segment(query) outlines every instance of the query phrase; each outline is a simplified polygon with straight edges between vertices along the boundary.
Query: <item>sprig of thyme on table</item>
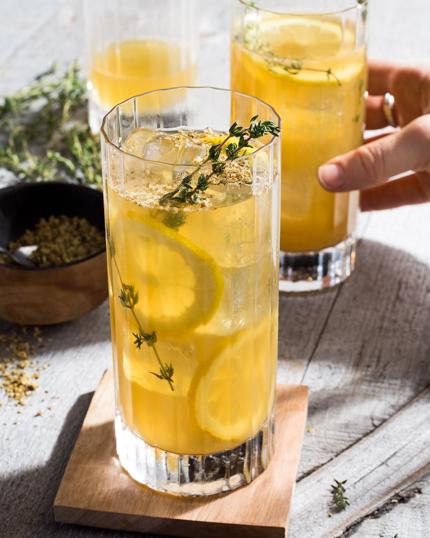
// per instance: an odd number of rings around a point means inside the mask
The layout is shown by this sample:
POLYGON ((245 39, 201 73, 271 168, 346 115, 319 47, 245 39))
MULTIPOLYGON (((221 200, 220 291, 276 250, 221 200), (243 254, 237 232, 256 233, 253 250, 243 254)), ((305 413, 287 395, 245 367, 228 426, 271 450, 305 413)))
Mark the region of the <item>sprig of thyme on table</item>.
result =
POLYGON ((273 122, 268 120, 264 121, 257 121, 258 115, 252 118, 248 127, 238 126, 237 122, 233 123, 229 130, 228 136, 220 143, 211 147, 207 158, 190 174, 184 177, 178 187, 173 191, 162 196, 159 201, 160 205, 166 205, 170 203, 171 205, 198 204, 201 200, 200 194, 205 191, 212 183, 213 178, 222 174, 225 170, 227 164, 246 154, 246 149, 252 147, 250 143, 251 140, 260 138, 268 134, 278 137, 281 129, 273 122), (198 175, 199 171, 206 165, 210 165, 212 169, 210 173, 202 173, 198 175), (225 147, 226 160, 220 160, 222 150, 225 147), (239 138, 238 142, 232 142, 226 145, 231 138, 239 138))
POLYGON ((333 499, 336 504, 341 510, 345 510, 347 506, 349 506, 348 498, 344 495, 346 490, 344 484, 348 481, 346 480, 342 481, 342 482, 335 479, 335 484, 331 486, 331 494, 333 495, 333 499))
POLYGON ((161 380, 167 380, 172 391, 174 391, 173 383, 174 383, 173 377, 174 371, 172 364, 165 363, 163 364, 158 353, 155 345, 157 341, 156 332, 148 333, 144 331, 135 311, 135 307, 139 299, 139 292, 135 290, 134 285, 128 285, 123 282, 115 256, 116 252, 114 243, 112 239, 109 239, 109 250, 119 278, 121 287, 121 292, 118 297, 122 306, 125 308, 130 310, 138 327, 138 333, 131 333, 135 339, 134 343, 138 349, 141 349, 142 344, 145 343, 152 348, 160 366, 159 374, 153 372, 149 372, 161 380))
POLYGON ((46 181, 56 179, 71 179, 80 183, 91 184, 100 188, 102 183, 101 164, 99 149, 99 136, 92 134, 86 125, 68 125, 74 113, 87 106, 86 87, 85 81, 79 77, 79 69, 75 61, 63 75, 59 75, 58 68, 55 64, 38 78, 26 89, 6 98, 0 108, 0 165, 12 172, 20 181, 46 181))

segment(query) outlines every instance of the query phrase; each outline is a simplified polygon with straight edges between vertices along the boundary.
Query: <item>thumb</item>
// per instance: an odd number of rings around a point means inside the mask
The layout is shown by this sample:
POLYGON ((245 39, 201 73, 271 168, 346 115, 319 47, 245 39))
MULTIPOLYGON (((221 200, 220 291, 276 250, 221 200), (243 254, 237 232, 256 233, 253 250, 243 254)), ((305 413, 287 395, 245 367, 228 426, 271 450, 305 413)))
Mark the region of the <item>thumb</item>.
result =
POLYGON ((318 178, 320 183, 326 190, 338 192, 367 189, 385 182, 391 177, 411 170, 418 171, 430 171, 430 115, 425 115, 413 121, 400 131, 362 146, 355 150, 330 160, 318 169, 318 178))

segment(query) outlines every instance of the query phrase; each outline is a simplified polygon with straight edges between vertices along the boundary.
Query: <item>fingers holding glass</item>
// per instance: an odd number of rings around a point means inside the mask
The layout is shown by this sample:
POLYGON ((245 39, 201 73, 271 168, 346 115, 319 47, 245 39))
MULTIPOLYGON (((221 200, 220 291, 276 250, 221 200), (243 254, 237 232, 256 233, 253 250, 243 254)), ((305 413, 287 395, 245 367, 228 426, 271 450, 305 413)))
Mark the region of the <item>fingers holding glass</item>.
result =
POLYGON ((361 211, 366 211, 390 209, 406 205, 420 204, 430 201, 430 174, 424 172, 419 173, 413 173, 398 179, 392 180, 385 184, 369 189, 362 191, 361 196, 361 211))
POLYGON ((322 186, 328 190, 339 192, 368 189, 383 184, 391 177, 411 170, 430 173, 430 156, 428 150, 430 143, 430 114, 417 119, 400 131, 390 136, 386 136, 343 155, 333 159, 319 168, 318 177, 322 186))

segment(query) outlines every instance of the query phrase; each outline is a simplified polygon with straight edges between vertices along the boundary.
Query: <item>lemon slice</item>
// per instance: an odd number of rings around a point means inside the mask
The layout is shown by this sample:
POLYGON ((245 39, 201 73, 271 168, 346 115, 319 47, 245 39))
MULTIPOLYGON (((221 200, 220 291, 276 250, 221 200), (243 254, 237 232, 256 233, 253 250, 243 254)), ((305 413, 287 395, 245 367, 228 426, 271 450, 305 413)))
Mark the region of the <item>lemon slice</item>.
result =
MULTIPOLYGON (((212 144, 213 145, 217 145, 223 142, 225 135, 212 134, 208 134, 201 139, 212 144)), ((262 147, 261 143, 253 141, 251 145, 240 152, 240 156, 244 156, 252 154, 262 147)), ((256 157, 257 163, 257 167, 267 168, 268 164, 268 157, 265 153, 259 152, 256 157)), ((239 143, 239 137, 232 137, 229 141, 227 145, 231 143, 239 143)), ((250 166, 253 166, 253 158, 250 157, 250 166)), ((225 155, 225 151, 223 148, 223 155, 225 155)))
MULTIPOLYGON (((335 23, 326 20, 304 17, 285 17, 265 20, 261 24, 261 31, 263 39, 267 40, 270 51, 277 57, 294 59, 298 60, 303 59, 310 60, 331 58, 339 55, 344 41, 341 26, 335 23)), ((352 31, 345 30, 347 33, 352 31)))
POLYGON ((251 327, 224 339, 225 344, 222 350, 210 360, 198 367, 191 382, 188 397, 191 415, 195 417, 200 427, 217 438, 231 442, 231 447, 236 446, 256 433, 268 416, 273 402, 274 384, 276 365, 276 354, 271 345, 270 316, 256 326, 251 327))
MULTIPOLYGON (((222 135, 214 133, 215 134, 208 134, 202 137, 202 140, 211 144, 212 145, 217 145, 222 143, 226 139, 226 134, 222 134, 222 135)), ((233 143, 239 144, 239 137, 231 137, 228 142, 224 147, 221 154, 225 156, 225 147, 233 143)), ((245 154, 254 153, 258 148, 257 146, 251 145, 251 147, 245 148, 245 154)))
POLYGON ((219 307, 224 292, 224 282, 222 274, 212 257, 175 231, 141 212, 129 210, 117 215, 112 227, 115 240, 118 261, 123 283, 134 286, 140 297, 135 307, 135 313, 145 331, 175 335, 186 333, 209 322, 219 307), (119 238, 123 239, 122 245, 119 238))
MULTIPOLYGON (((355 37, 354 32, 333 22, 316 18, 291 16, 272 18, 262 21, 260 26, 261 40, 266 43, 271 56, 264 56, 264 49, 261 53, 254 55, 253 59, 266 74, 269 64, 271 76, 287 79, 296 84, 336 86, 349 80, 356 75, 364 67, 364 51, 356 50, 357 54, 353 55, 355 48, 355 37), (294 62, 303 65, 303 69, 294 71, 294 62), (288 72, 284 67, 291 67, 292 71, 288 72), (329 69, 334 75, 326 75, 329 69)), ((262 78, 261 83, 266 84, 262 78)))

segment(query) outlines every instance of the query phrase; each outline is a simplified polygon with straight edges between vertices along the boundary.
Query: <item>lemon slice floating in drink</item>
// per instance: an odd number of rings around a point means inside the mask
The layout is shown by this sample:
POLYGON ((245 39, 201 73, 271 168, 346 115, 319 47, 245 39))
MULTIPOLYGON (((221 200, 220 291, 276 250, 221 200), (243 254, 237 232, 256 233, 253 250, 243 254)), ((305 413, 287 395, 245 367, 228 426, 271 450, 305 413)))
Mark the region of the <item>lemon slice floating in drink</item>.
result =
POLYGON ((271 364, 268 360, 271 346, 270 337, 270 316, 256 326, 241 331, 226 339, 225 346, 220 352, 198 367, 192 379, 188 395, 190 414, 194 416, 201 429, 205 430, 218 439, 230 440, 233 446, 252 436, 261 426, 267 418, 272 405, 274 391, 272 369, 276 367, 275 363, 271 364))
POLYGON ((276 57, 296 59, 306 58, 308 60, 333 57, 338 55, 343 44, 342 28, 337 24, 329 21, 321 20, 305 17, 288 17, 282 20, 276 19, 267 21, 262 23, 261 28, 263 34, 268 40, 270 50, 276 57))
POLYGON ((156 331, 158 338, 160 334, 184 334, 209 322, 219 306, 223 295, 224 285, 222 273, 211 256, 172 229, 151 218, 143 218, 141 213, 129 209, 121 218, 113 219, 113 236, 124 237, 124 243, 115 245, 118 259, 127 256, 127 266, 122 277, 123 283, 129 285, 137 285, 135 291, 140 292, 135 309, 136 315, 145 331, 149 332, 156 331), (120 227, 128 232, 121 233, 120 227))
MULTIPOLYGON (((262 21, 260 26, 261 38, 267 45, 254 59, 266 73, 268 67, 272 75, 288 78, 294 83, 312 85, 339 86, 356 75, 357 68, 362 66, 362 56, 357 55, 358 66, 350 60, 344 61, 345 56, 353 53, 355 46, 355 34, 351 29, 343 28, 334 22, 306 17, 286 17, 281 19, 277 18, 262 21)), ((264 79, 260 81, 265 86, 264 79)))

